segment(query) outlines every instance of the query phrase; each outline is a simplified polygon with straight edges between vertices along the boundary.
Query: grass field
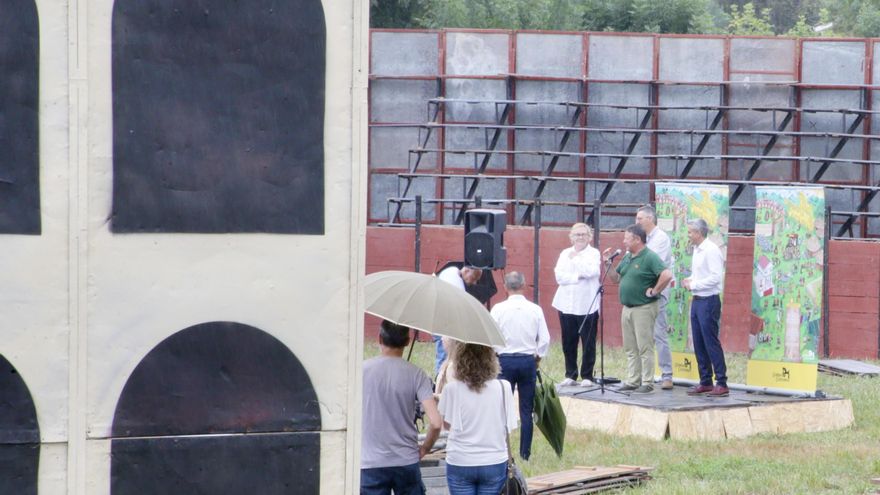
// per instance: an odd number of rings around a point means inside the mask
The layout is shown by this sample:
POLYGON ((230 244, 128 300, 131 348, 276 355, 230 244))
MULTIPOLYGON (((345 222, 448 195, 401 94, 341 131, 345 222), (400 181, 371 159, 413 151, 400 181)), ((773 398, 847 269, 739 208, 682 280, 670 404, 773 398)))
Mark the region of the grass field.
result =
MULTIPOLYGON (((783 435, 760 435, 745 439, 708 442, 656 441, 614 436, 586 430, 568 429, 563 457, 558 459, 539 431, 535 430, 531 460, 518 462, 527 476, 558 471, 581 465, 606 465, 625 464, 655 467, 652 480, 639 488, 629 489, 625 493, 678 494, 812 494, 830 493, 855 494, 874 493, 880 486, 871 484, 871 478, 880 477, 880 378, 836 377, 821 373, 818 379, 819 389, 830 395, 842 396, 852 400, 855 418, 853 428, 833 432, 783 435)), ((559 344, 552 344, 549 356, 540 364, 545 374, 558 382, 563 376, 562 352, 559 344)), ((731 383, 745 383, 746 355, 727 354, 728 376, 731 383)), ((429 341, 415 344, 412 361, 431 374, 433 366, 433 346, 429 341)), ((606 349, 605 358, 606 375, 619 377, 624 374, 625 358, 621 349, 606 349)), ((365 345, 365 357, 378 354, 377 345, 369 340, 365 345)), ((511 439, 515 452, 519 437, 515 433, 511 439)))

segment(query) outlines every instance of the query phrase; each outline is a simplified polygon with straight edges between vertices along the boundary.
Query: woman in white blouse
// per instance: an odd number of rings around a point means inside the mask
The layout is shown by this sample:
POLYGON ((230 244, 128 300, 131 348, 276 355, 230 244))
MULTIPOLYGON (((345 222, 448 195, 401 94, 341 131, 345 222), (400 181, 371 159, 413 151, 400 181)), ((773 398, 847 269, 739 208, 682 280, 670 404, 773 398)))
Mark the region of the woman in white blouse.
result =
POLYGON ((559 312, 566 378, 559 385, 564 386, 578 385, 578 370, 580 372, 581 386, 591 386, 594 381, 596 334, 600 302, 598 297, 601 256, 599 251, 590 245, 593 238, 592 228, 583 223, 576 223, 571 228, 569 235, 572 246, 561 252, 554 270, 558 288, 551 305, 559 312), (579 370, 577 364, 579 340, 583 348, 581 365, 579 370))
POLYGON ((492 348, 476 344, 458 344, 453 355, 456 379, 447 383, 440 398, 439 408, 445 427, 449 432, 447 440, 447 482, 450 495, 497 495, 505 483, 508 457, 507 431, 517 427, 518 409, 514 405, 510 383, 496 378, 499 372, 498 360, 492 348))

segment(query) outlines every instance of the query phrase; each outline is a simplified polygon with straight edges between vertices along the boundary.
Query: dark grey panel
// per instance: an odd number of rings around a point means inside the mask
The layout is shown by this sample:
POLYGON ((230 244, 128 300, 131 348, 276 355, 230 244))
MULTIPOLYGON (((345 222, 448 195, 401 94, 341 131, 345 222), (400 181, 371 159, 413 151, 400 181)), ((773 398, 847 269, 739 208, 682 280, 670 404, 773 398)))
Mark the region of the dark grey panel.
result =
POLYGON ((234 495, 248 494, 261 495, 320 494, 320 433, 280 433, 248 435, 113 439, 111 445, 111 495, 187 494, 234 495))
POLYGON ((40 435, 35 406, 28 388, 20 374, 4 356, 0 355, 0 493, 9 494, 36 495, 37 487, 40 450, 40 435))
POLYGON ((253 432, 316 431, 321 427, 321 413, 316 394, 308 373, 293 353, 282 343, 267 333, 253 327, 233 322, 211 322, 192 326, 169 337, 160 343, 140 362, 126 382, 115 411, 112 429, 113 438, 132 437, 253 432))
POLYGON ((222 233, 253 232, 324 234, 324 148, 325 28, 322 4, 317 0, 231 2, 216 0, 181 2, 169 0, 118 0, 114 5, 112 33, 114 175, 112 230, 118 233, 167 232, 222 233))
POLYGON ((0 444, 0 493, 20 495, 37 495, 40 448, 40 443, 33 444, 0 444))
POLYGON ((39 101, 39 31, 37 10, 33 0, 4 0, 0 5, 0 86, 0 234, 41 234, 39 171, 39 142, 38 123, 39 101))

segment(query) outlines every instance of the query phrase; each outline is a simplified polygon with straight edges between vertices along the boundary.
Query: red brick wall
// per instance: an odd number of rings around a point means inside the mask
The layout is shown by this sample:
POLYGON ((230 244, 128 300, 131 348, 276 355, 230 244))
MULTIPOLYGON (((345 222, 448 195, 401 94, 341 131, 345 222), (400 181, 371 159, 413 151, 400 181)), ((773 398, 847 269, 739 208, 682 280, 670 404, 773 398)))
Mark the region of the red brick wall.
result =
MULTIPOLYGON (((874 358, 878 357, 878 318, 880 314, 880 243, 861 241, 831 241, 829 251, 829 265, 826 273, 829 279, 830 345, 831 357, 874 358)), ((753 236, 732 236, 729 241, 724 300, 722 311, 722 341, 725 349, 738 352, 747 352, 753 256, 753 236)), ((367 273, 391 269, 414 270, 414 229, 367 227, 367 273)), ((553 271, 558 253, 569 244, 566 229, 543 228, 540 237, 540 268, 539 281, 540 299, 553 339, 559 339, 559 324, 556 311, 550 306, 556 287, 553 271)), ((463 230, 459 227, 425 226, 421 235, 421 273, 431 273, 449 261, 463 259, 463 230)), ((533 283, 534 229, 512 226, 503 234, 508 258, 506 270, 522 271, 529 283, 533 283)), ((604 307, 605 339, 608 345, 619 346, 621 342, 617 286, 608 280, 606 284, 606 294, 604 307)), ((602 232, 600 239, 600 247, 621 247, 622 232, 602 232)), ((366 334, 369 338, 375 335, 377 320, 368 316, 366 334)), ((500 272, 495 272, 495 278, 500 290, 494 301, 504 298, 500 272)))

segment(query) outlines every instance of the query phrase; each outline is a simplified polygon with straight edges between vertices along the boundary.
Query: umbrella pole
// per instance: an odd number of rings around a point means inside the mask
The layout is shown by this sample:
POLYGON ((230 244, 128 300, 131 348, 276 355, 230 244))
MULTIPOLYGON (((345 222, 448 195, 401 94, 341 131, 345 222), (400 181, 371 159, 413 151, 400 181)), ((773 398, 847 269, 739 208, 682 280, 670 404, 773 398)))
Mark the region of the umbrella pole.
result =
POLYGON ((407 356, 407 361, 410 361, 414 346, 419 337, 419 332, 418 330, 414 330, 413 336, 407 356))

